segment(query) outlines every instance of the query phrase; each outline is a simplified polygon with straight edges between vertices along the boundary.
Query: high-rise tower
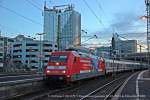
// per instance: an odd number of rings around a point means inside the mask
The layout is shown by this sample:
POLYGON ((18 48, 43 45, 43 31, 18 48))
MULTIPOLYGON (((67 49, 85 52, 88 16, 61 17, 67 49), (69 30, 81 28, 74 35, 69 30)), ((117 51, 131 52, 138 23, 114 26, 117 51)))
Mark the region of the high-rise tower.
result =
POLYGON ((59 50, 63 50, 67 48, 69 46, 77 46, 81 44, 81 14, 74 10, 74 9, 73 5, 61 5, 59 6, 55 6, 51 9, 50 9, 45 6, 44 9, 44 33, 46 33, 44 37, 44 40, 51 41, 58 44, 58 46, 59 50))

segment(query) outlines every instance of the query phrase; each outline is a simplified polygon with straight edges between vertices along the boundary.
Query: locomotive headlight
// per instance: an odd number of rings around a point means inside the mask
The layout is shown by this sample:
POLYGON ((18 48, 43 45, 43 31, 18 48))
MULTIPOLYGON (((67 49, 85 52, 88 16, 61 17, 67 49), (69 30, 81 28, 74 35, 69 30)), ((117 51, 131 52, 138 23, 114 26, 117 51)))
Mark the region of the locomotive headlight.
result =
POLYGON ((67 77, 70 77, 70 75, 67 75, 67 77))
POLYGON ((47 69, 47 73, 50 73, 49 69, 48 71, 47 69))
POLYGON ((62 73, 66 73, 66 71, 62 71, 62 73))
POLYGON ((56 65, 59 65, 59 62, 56 62, 56 65))

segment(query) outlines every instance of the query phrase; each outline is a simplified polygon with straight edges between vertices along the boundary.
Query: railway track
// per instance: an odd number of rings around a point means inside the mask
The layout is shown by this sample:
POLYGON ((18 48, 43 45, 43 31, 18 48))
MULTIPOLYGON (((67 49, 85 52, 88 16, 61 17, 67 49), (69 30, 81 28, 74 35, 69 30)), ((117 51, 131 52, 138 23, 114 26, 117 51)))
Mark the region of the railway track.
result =
POLYGON ((84 96, 80 99, 78 100, 108 100, 112 98, 110 97, 112 97, 114 92, 122 85, 127 77, 123 77, 116 79, 102 86, 101 86, 95 90, 91 92, 84 96))
POLYGON ((21 98, 11 99, 14 100, 78 100, 96 100, 109 100, 114 92, 122 85, 126 78, 132 74, 131 72, 129 73, 120 74, 115 77, 101 77, 94 80, 93 79, 81 82, 80 84, 76 84, 72 86, 66 87, 59 89, 48 90, 36 92, 32 94, 28 95, 21 96, 21 98))
POLYGON ((111 94, 115 92, 117 90, 127 77, 131 75, 131 74, 128 73, 124 75, 118 75, 118 77, 110 77, 103 80, 102 79, 98 79, 88 82, 86 82, 77 86, 66 89, 60 90, 56 92, 49 93, 45 94, 48 96, 39 97, 35 99, 30 99, 33 100, 75 100, 79 99, 83 100, 92 99, 105 100, 109 99, 112 95, 111 94), (99 95, 103 95, 102 96, 101 98, 96 98, 94 97, 99 97, 99 95), (90 98, 93 97, 95 98, 90 98), (113 87, 115 88, 112 88, 113 87))
MULTIPOLYGON (((52 91, 49 92, 40 96, 34 97, 29 100, 62 100, 66 98, 69 98, 70 95, 68 94, 73 93, 84 88, 86 87, 84 86, 87 86, 91 84, 93 84, 98 80, 96 79, 97 80, 92 81, 94 80, 87 81, 82 83, 76 84, 73 86, 61 89, 52 91)), ((103 83, 107 80, 101 80, 100 82, 102 83, 103 81, 103 83)))
MULTIPOLYGON (((55 96, 59 94, 59 97, 60 95, 62 99, 63 97, 61 94, 67 93, 68 91, 72 91, 72 92, 77 90, 81 88, 82 86, 83 88, 86 83, 87 85, 95 83, 96 80, 97 82, 97 78, 95 81, 91 80, 86 80, 82 82, 74 84, 71 86, 64 87, 59 89, 49 89, 48 91, 48 89, 44 91, 35 91, 34 93, 30 94, 25 94, 21 96, 13 98, 14 99, 9 99, 12 100, 43 100, 48 98, 52 98, 55 99, 53 98, 57 99, 55 98, 59 99, 56 97, 55 96)), ((104 77, 102 80, 101 78, 101 81, 105 79, 104 77)))
POLYGON ((67 92, 61 94, 61 95, 59 94, 55 95, 56 97, 57 98, 52 98, 53 96, 51 98, 47 99, 42 99, 45 100, 109 100, 114 92, 121 86, 128 75, 124 75, 126 76, 118 77, 117 79, 113 80, 114 79, 99 81, 100 82, 96 83, 95 84, 90 86, 89 85, 89 84, 83 87, 80 87, 76 89, 71 90, 67 92), (87 89, 87 86, 89 86, 89 87, 87 89), (58 96, 60 95, 60 97, 58 96), (113 87, 115 88, 112 88, 113 87), (83 90, 85 91, 82 91, 83 90))

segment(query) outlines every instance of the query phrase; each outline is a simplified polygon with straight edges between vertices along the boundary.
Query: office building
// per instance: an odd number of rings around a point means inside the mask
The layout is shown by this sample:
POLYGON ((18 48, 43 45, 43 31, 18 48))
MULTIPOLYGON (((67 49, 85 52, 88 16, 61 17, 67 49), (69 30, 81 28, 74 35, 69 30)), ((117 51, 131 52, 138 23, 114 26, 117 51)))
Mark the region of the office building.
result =
POLYGON ((137 51, 137 40, 129 40, 121 41, 123 40, 119 41, 116 41, 115 44, 115 50, 119 52, 120 53, 136 53, 137 51))
POLYGON ((117 54, 126 53, 136 53, 137 51, 137 43, 138 45, 137 40, 121 40, 118 35, 119 34, 113 34, 114 36, 113 35, 114 39, 114 43, 112 43, 112 47, 113 47, 117 54))
POLYGON ((44 40, 51 41, 53 43, 57 43, 59 50, 63 50, 67 48, 69 46, 77 46, 81 45, 81 14, 74 10, 74 7, 71 5, 63 5, 61 6, 55 6, 51 9, 50 9, 45 6, 44 9, 44 33, 47 33, 44 36, 44 40))

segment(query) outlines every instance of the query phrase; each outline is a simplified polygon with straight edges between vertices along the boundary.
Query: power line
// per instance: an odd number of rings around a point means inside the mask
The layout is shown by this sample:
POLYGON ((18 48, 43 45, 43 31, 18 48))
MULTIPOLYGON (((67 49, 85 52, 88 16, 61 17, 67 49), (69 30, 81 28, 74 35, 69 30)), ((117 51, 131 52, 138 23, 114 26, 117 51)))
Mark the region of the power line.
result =
POLYGON ((106 16, 109 23, 110 21, 108 19, 107 15, 106 14, 99 1, 100 0, 96 0, 97 4, 99 8, 104 14, 104 16, 106 16))
POLYGON ((103 23, 96 14, 86 1, 87 0, 83 0, 83 1, 86 5, 96 18, 101 25, 103 25, 104 28, 105 26, 103 23))
POLYGON ((24 18, 24 19, 29 21, 35 24, 37 24, 41 26, 42 24, 31 19, 27 17, 26 17, 19 13, 15 11, 1 5, 0 6, 0 7, 8 11, 13 13, 18 16, 24 18))
POLYGON ((97 0, 96 1, 100 10, 102 10, 104 14, 105 14, 105 13, 99 1, 97 0))
POLYGON ((43 9, 42 9, 34 3, 29 0, 24 0, 27 2, 31 5, 39 10, 43 11, 43 9))
POLYGON ((41 6, 37 1, 36 3, 37 0, 36 1, 32 0, 36 5, 41 6))

